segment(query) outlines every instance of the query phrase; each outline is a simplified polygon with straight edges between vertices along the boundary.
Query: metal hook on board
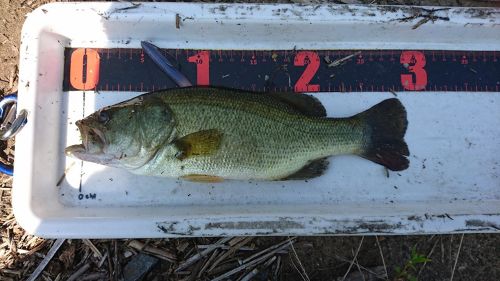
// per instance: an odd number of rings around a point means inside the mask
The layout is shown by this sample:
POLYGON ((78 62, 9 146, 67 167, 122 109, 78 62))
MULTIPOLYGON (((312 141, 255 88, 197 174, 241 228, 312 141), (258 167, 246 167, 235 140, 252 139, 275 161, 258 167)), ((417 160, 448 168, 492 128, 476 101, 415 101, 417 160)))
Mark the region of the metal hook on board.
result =
MULTIPOLYGON (((0 140, 5 141, 15 136, 23 127, 26 123, 28 114, 26 110, 21 110, 17 115, 17 92, 3 97, 0 101, 0 140)), ((0 162, 0 172, 12 176, 13 174, 13 167, 4 164, 0 162)))

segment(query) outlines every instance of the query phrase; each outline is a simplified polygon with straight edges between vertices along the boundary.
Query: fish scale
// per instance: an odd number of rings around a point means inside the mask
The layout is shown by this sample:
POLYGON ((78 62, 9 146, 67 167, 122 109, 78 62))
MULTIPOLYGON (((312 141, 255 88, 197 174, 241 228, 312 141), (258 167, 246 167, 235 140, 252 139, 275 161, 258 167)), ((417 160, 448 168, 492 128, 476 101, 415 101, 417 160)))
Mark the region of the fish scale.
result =
POLYGON ((324 157, 333 154, 343 154, 352 153, 362 146, 362 126, 353 131, 349 126, 343 125, 348 123, 347 119, 333 122, 328 119, 311 117, 298 114, 283 104, 263 104, 255 101, 245 102, 247 95, 232 91, 232 99, 226 99, 224 94, 207 91, 197 95, 202 95, 200 100, 187 99, 185 90, 172 90, 164 94, 164 99, 169 105, 177 121, 176 127, 178 134, 182 136, 198 131, 217 128, 224 132, 223 138, 220 149, 213 155, 207 156, 196 156, 191 159, 178 160, 173 157, 176 152, 174 148, 168 148, 145 168, 144 172, 150 174, 159 174, 175 176, 194 174, 205 174, 216 175, 221 177, 263 179, 269 178, 276 179, 283 178, 296 171, 312 160, 324 157))

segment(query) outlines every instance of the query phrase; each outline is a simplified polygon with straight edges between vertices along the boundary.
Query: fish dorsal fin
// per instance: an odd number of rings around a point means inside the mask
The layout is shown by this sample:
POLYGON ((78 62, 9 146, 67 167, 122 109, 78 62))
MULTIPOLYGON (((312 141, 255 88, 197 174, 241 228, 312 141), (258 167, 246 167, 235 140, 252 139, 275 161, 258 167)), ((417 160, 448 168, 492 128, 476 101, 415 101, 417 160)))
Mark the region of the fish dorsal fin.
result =
MULTIPOLYGON (((166 95, 169 93, 178 93, 182 91, 193 94, 195 96, 200 95, 204 96, 213 95, 223 99, 227 99, 242 100, 246 102, 251 101, 255 102, 256 101, 265 105, 295 113, 299 113, 311 117, 326 117, 326 111, 324 107, 316 97, 307 94, 283 92, 256 92, 238 89, 229 88, 217 86, 197 86, 191 88, 175 89, 158 92, 161 95, 166 95)), ((184 96, 187 93, 183 93, 184 96)))
POLYGON ((297 110, 301 113, 308 116, 315 117, 326 117, 326 111, 324 107, 320 101, 315 97, 307 94, 293 93, 281 92, 279 93, 269 93, 269 94, 292 107, 297 110))
POLYGON ((174 143, 180 152, 175 156, 181 160, 192 156, 201 155, 208 155, 212 154, 216 152, 220 146, 223 134, 217 129, 211 129, 209 130, 204 130, 192 133, 185 136, 174 141, 174 143))
POLYGON ((328 162, 327 158, 322 158, 310 162, 296 172, 280 180, 302 180, 314 178, 323 175, 325 171, 328 167, 329 162, 328 162))

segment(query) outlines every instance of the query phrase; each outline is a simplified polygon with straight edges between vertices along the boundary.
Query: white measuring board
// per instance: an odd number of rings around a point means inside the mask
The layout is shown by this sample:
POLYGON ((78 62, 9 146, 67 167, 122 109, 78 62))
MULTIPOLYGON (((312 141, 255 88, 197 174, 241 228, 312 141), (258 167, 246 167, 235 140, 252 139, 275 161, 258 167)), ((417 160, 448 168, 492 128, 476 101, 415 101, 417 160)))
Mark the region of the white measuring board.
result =
MULTIPOLYGON (((29 16, 23 30, 19 98, 19 107, 29 110, 29 122, 16 139, 13 203, 16 219, 29 232, 46 237, 147 237, 221 235, 272 235, 453 233, 460 232, 496 232, 500 224, 500 92, 398 92, 397 97, 406 107, 409 125, 405 138, 410 150, 410 167, 405 171, 387 173, 383 167, 356 156, 331 156, 329 169, 323 176, 305 181, 278 181, 274 182, 232 181, 210 184, 196 183, 175 179, 138 176, 126 171, 72 159, 64 155, 64 147, 80 142, 80 135, 75 125, 76 121, 102 107, 131 98, 140 93, 124 92, 62 91, 64 47, 116 47, 139 48, 141 40, 150 40, 162 48, 267 49, 350 49, 374 48, 379 49, 500 50, 500 20, 495 10, 451 9, 438 12, 451 20, 425 24, 413 30, 413 24, 394 20, 411 15, 412 11, 406 8, 322 5, 315 6, 279 5, 234 5, 155 3, 143 4, 134 9, 121 9, 131 5, 126 3, 58 3, 42 7, 29 16), (189 19, 176 29, 175 14, 189 19), (85 30, 80 30, 76 23, 85 18, 85 30), (366 13, 377 14, 376 18, 366 17, 366 13)), ((354 115, 393 95, 388 92, 314 93, 327 109, 328 116, 341 117, 354 115)))

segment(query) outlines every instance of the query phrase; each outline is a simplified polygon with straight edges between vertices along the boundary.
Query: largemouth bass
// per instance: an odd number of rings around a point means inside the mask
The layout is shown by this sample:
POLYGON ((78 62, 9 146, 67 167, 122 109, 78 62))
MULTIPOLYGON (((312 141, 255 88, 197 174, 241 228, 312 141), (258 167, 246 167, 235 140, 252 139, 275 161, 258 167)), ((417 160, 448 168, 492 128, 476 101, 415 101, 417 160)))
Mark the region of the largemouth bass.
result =
POLYGON ((396 98, 387 99, 363 112, 348 118, 327 118, 325 109, 315 97, 306 94, 286 93, 258 93, 214 87, 191 87, 151 92, 117 104, 103 108, 76 123, 80 131, 83 144, 66 147, 66 154, 82 160, 126 169, 135 174, 166 177, 181 177, 189 180, 215 182, 224 179, 261 180, 305 179, 320 176, 327 167, 326 157, 342 154, 356 154, 395 171, 404 170, 409 166, 409 150, 403 138, 407 127, 406 110, 396 98))

